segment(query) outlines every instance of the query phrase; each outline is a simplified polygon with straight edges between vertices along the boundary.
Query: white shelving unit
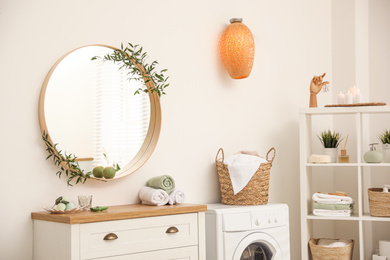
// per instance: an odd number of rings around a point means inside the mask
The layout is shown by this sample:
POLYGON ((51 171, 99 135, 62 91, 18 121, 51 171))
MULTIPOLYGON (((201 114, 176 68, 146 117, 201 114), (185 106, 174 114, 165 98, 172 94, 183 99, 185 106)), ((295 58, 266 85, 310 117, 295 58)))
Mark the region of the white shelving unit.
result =
MULTIPOLYGON (((367 149, 363 145, 363 137, 367 134, 366 125, 364 120, 374 114, 384 115, 386 114, 390 115, 390 106, 363 106, 361 107, 340 107, 318 108, 306 108, 300 109, 300 186, 301 208, 301 251, 303 260, 309 259, 309 251, 308 242, 313 235, 313 225, 323 221, 342 221, 342 223, 351 223, 351 220, 358 228, 358 236, 355 242, 355 249, 354 259, 367 260, 371 256, 372 246, 368 246, 367 240, 371 237, 364 228, 367 222, 387 223, 383 225, 390 225, 390 217, 371 217, 369 213, 363 210, 368 208, 364 200, 364 196, 366 196, 367 188, 364 182, 365 178, 370 178, 369 172, 372 167, 390 167, 390 163, 370 164, 364 162, 363 157, 364 153, 367 149), (356 142, 356 151, 349 151, 350 156, 356 152, 356 161, 345 164, 338 163, 322 164, 316 164, 308 163, 308 158, 313 152, 313 134, 312 130, 314 117, 323 115, 332 117, 332 119, 340 115, 351 117, 355 120, 356 138, 348 139, 348 143, 352 142, 356 142), (316 175, 313 173, 317 170, 331 172, 335 175, 339 174, 336 169, 348 170, 356 173, 357 185, 353 185, 356 190, 357 197, 354 198, 355 202, 355 209, 352 217, 320 217, 312 214, 312 194, 318 191, 313 191, 312 185, 316 180, 316 175), (365 176, 364 172, 368 172, 365 176)), ((386 239, 390 239, 390 236, 386 239)))

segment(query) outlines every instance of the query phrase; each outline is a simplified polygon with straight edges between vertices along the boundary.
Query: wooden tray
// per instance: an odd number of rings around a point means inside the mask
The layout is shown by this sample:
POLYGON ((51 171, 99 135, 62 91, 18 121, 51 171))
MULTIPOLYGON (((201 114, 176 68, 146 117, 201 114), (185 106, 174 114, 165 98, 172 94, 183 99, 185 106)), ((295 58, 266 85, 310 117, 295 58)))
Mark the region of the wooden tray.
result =
POLYGON ((382 102, 371 102, 367 103, 363 103, 349 104, 339 104, 329 105, 325 105, 325 107, 347 107, 364 106, 386 106, 386 103, 382 102))

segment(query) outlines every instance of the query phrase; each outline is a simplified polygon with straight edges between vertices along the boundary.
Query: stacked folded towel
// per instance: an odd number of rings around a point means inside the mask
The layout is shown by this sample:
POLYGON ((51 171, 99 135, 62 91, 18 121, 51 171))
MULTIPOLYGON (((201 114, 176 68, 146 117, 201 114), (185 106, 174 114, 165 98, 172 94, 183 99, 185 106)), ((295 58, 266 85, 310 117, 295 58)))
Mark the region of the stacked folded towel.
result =
POLYGON ((139 192, 139 197, 142 204, 153 205, 159 206, 168 204, 172 205, 176 204, 183 203, 185 199, 185 195, 183 191, 175 189, 175 181, 171 176, 167 175, 163 175, 161 176, 153 177, 147 181, 146 186, 141 188, 139 192))
POLYGON ((335 194, 328 193, 314 193, 312 197, 314 203, 314 207, 313 214, 317 216, 351 216, 353 208, 353 199, 345 194, 340 192, 335 194))

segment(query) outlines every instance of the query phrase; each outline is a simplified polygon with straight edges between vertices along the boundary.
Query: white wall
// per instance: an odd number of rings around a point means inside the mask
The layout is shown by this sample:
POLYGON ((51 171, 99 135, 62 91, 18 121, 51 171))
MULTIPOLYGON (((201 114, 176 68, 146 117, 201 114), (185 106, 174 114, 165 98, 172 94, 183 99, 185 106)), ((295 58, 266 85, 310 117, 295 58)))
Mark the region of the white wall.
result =
MULTIPOLYGON (((1 169, 0 194, 2 212, 0 216, 0 250, 2 259, 21 260, 32 258, 32 225, 29 212, 38 211, 51 204, 56 197, 65 194, 75 200, 78 194, 85 193, 93 194, 94 205, 109 205, 137 203, 137 191, 150 177, 170 173, 176 180, 177 186, 187 193, 187 202, 206 203, 219 201, 219 189, 214 160, 218 148, 223 147, 227 155, 242 149, 254 149, 265 155, 269 148, 275 147, 277 152, 271 173, 270 202, 286 202, 290 207, 291 241, 291 259, 300 259, 298 131, 298 108, 308 106, 308 85, 313 76, 327 71, 331 80, 331 1, 292 0, 262 1, 252 0, 238 1, 228 0, 170 1, 90 0, 79 1, 27 0, 2 0, 0 4, 0 146, 1 169), (158 60, 163 69, 168 67, 171 85, 162 100, 163 122, 161 136, 155 152, 144 167, 129 177, 107 183, 91 182, 71 188, 55 176, 56 168, 46 157, 45 145, 41 139, 37 113, 40 88, 49 69, 63 54, 82 45, 101 43, 119 47, 122 41, 141 44, 153 60, 158 60), (244 80, 232 80, 220 66, 217 55, 217 44, 219 35, 232 17, 242 17, 254 36, 256 44, 256 56, 251 76, 244 80)), ((321 107, 332 93, 320 93, 318 102, 321 107)))

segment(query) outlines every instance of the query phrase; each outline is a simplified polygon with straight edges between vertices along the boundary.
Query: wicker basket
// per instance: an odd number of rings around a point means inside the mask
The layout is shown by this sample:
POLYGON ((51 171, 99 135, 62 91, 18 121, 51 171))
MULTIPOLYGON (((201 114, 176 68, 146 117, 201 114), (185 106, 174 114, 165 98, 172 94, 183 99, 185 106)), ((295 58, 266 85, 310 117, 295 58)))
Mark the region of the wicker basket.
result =
POLYGON ((371 216, 389 217, 390 215, 390 192, 386 192, 384 193, 382 188, 369 188, 368 191, 370 212, 371 216))
POLYGON ((248 183, 241 191, 234 195, 234 193, 228 169, 228 166, 224 164, 224 153, 222 148, 220 148, 217 153, 216 160, 216 165, 219 178, 220 187, 221 195, 221 200, 223 204, 234 205, 262 205, 268 203, 269 181, 270 177, 270 171, 276 152, 275 148, 271 148, 268 152, 266 157, 267 163, 262 163, 256 172, 248 183), (274 154, 271 160, 268 159, 268 156, 271 151, 274 151, 274 154), (217 159, 220 152, 222 153, 222 159, 217 159))
POLYGON ((319 239, 311 238, 309 242, 309 244, 313 260, 351 260, 352 258, 354 244, 354 240, 353 239, 351 243, 344 247, 329 247, 319 246, 318 243, 319 239))

